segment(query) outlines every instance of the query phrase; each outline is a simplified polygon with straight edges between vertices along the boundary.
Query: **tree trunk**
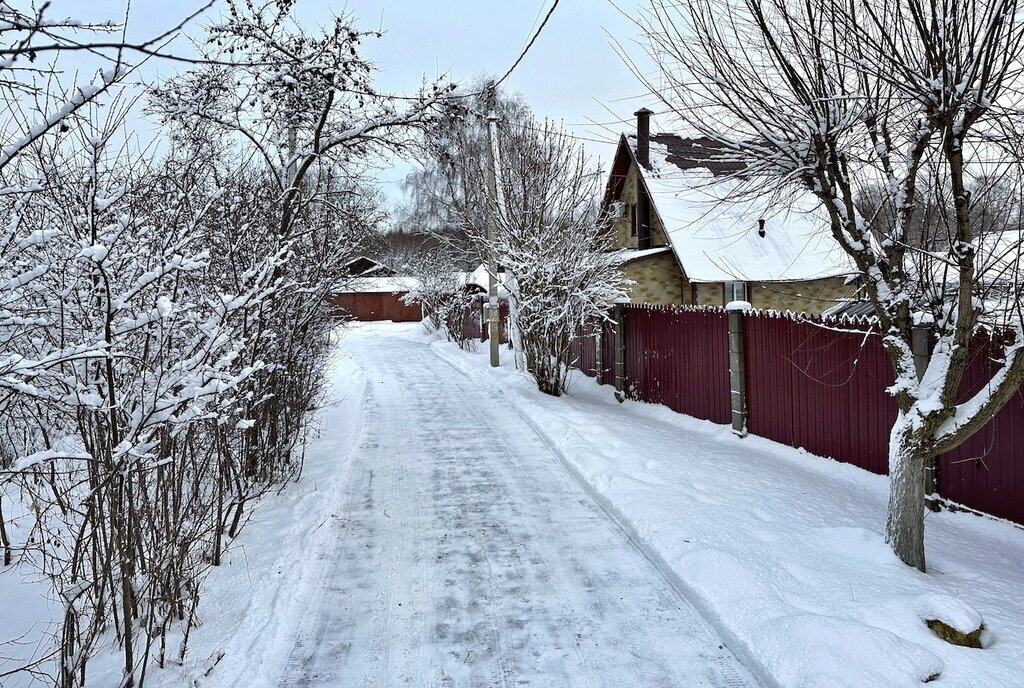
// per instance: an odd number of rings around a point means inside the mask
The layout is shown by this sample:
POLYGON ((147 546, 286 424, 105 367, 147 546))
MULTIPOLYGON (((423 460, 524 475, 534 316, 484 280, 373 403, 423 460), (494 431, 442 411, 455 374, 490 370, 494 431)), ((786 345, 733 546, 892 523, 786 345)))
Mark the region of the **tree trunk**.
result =
POLYGON ((891 546, 895 554, 906 564, 925 572, 924 527, 925 496, 925 476, 926 458, 915 451, 911 431, 898 431, 894 429, 891 437, 889 454, 890 488, 886 530, 886 540, 891 546))
POLYGON ((2 560, 2 566, 6 567, 11 564, 12 557, 11 544, 5 529, 2 505, 2 496, 0 496, 0 548, 2 548, 3 555, 2 560))

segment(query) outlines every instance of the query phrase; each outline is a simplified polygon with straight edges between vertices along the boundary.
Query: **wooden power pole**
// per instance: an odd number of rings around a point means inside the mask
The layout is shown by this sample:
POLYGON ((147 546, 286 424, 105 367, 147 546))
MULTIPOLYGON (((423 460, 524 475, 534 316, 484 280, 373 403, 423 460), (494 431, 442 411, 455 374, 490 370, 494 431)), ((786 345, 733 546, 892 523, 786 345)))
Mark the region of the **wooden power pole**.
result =
POLYGON ((486 216, 488 245, 488 250, 486 270, 488 277, 488 328, 490 359, 490 365, 497 368, 500 364, 499 350, 500 346, 500 307, 498 299, 496 273, 498 267, 495 259, 496 217, 499 202, 496 175, 497 118, 496 107, 496 86, 491 80, 487 85, 487 118, 488 122, 487 135, 487 179, 489 199, 493 204, 486 216))

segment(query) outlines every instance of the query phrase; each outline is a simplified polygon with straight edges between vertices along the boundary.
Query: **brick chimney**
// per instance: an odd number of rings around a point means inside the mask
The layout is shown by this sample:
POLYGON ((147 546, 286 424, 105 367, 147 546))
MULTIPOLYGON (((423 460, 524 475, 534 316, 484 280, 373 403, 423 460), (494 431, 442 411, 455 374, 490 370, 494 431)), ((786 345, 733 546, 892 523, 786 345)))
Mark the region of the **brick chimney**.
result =
POLYGON ((646 169, 650 169, 650 158, 649 154, 650 146, 650 116, 654 113, 647 108, 643 108, 634 113, 636 118, 637 140, 636 154, 638 163, 646 169))

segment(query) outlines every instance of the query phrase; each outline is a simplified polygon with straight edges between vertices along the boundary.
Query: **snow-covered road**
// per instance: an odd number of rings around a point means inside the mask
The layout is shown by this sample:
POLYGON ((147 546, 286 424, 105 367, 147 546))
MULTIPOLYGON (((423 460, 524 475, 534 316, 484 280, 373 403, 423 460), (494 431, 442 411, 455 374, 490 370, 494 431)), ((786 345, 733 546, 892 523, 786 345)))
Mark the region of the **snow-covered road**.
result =
POLYGON ((337 495, 338 539, 318 562, 319 588, 295 637, 274 639, 293 644, 278 686, 610 686, 748 686, 754 681, 697 613, 676 592, 614 522, 569 475, 541 437, 498 396, 481 388, 427 347, 386 328, 368 328, 347 334, 344 347, 367 375, 360 434, 337 495))

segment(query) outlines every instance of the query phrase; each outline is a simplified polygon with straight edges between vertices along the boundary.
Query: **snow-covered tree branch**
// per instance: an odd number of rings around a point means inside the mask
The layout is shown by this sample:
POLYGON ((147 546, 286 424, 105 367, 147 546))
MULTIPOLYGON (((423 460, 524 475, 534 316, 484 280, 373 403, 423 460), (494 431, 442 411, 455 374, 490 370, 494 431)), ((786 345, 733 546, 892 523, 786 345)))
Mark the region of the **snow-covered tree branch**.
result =
POLYGON ((745 167, 746 189, 752 193, 779 193, 799 185, 813 190, 827 214, 830 232, 859 268, 864 296, 872 303, 897 381, 891 389, 900 410, 890 438, 891 495, 886 538, 903 561, 924 571, 923 509, 925 467, 939 454, 958 446, 985 423, 1018 388, 1024 376, 1019 268, 1021 250, 1020 99, 1024 91, 1021 69, 1024 16, 1014 0, 923 3, 913 0, 878 0, 857 4, 818 0, 797 5, 780 0, 704 0, 686 5, 655 0, 643 23, 662 77, 651 89, 696 132, 721 142, 745 167), (982 392, 963 402, 960 389, 972 344, 982 331, 1001 346, 1001 368, 982 392), (919 380, 912 355, 913 328, 927 324, 932 327, 933 353, 927 370, 919 380))

